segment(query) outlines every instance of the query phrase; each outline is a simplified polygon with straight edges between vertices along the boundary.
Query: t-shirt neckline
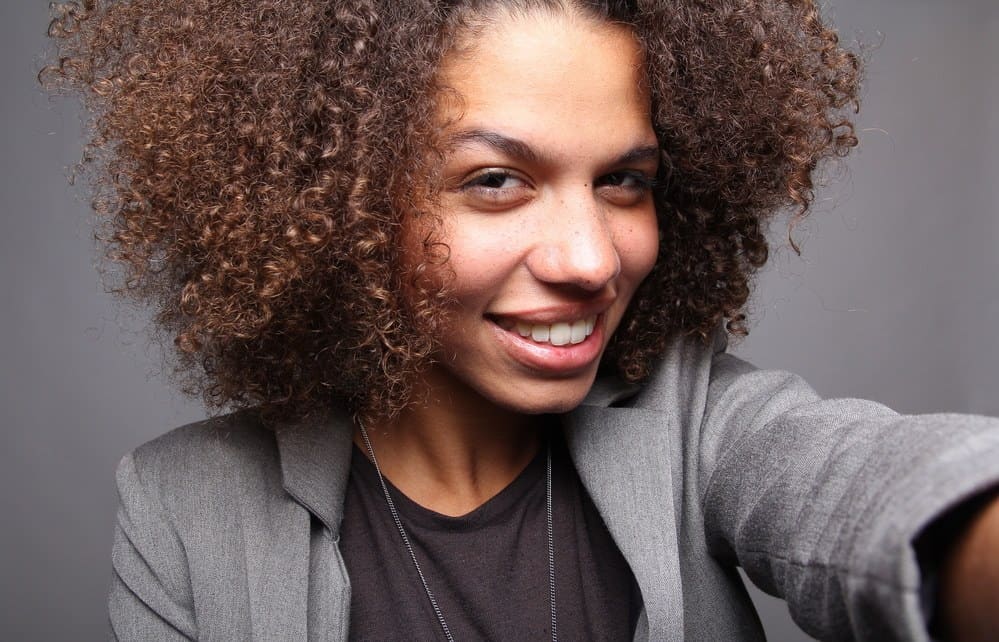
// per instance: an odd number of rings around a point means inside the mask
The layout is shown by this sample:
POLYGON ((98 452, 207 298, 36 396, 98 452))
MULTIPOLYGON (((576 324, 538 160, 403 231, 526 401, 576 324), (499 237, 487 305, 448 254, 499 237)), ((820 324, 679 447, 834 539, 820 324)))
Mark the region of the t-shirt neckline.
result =
MULTIPOLYGON (((483 529, 502 521, 509 512, 517 508, 520 502, 528 500, 530 496, 539 494, 543 497, 545 490, 545 473, 547 449, 544 441, 537 453, 522 471, 505 487, 478 507, 463 515, 457 516, 445 515, 418 504, 403 493, 385 477, 385 482, 400 517, 407 529, 414 527, 445 532, 457 532, 483 529)), ((382 495, 375 467, 360 448, 353 444, 350 475, 357 475, 357 481, 376 489, 378 495, 382 495)), ((553 447, 553 465, 556 453, 553 447)))

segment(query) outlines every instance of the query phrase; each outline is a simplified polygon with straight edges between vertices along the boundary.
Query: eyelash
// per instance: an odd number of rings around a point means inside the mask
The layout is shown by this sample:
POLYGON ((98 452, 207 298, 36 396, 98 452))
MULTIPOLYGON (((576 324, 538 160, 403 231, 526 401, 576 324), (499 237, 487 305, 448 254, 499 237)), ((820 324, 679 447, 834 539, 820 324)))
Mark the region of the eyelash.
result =
MULTIPOLYGON (((628 170, 609 173, 599 178, 596 182, 597 186, 607 185, 611 187, 637 192, 643 192, 655 189, 657 182, 655 177, 649 176, 643 172, 628 170), (620 183, 610 183, 605 181, 612 178, 635 181, 632 185, 624 185, 620 183)), ((526 182, 514 173, 506 170, 494 169, 496 170, 487 170, 475 176, 460 187, 461 191, 478 190, 483 190, 494 193, 511 188, 506 188, 502 186, 489 186, 484 183, 502 179, 504 184, 508 178, 526 182)))
POLYGON ((525 182, 510 171, 494 169, 496 170, 487 170, 475 176, 462 186, 462 190, 477 189, 496 191, 504 189, 503 187, 491 186, 484 185, 484 183, 498 179, 514 179, 525 182))
POLYGON ((618 184, 612 186, 637 191, 645 191, 654 189, 657 183, 656 178, 648 175, 643 172, 628 170, 623 171, 613 172, 602 177, 598 180, 605 180, 611 177, 618 177, 626 179, 632 179, 635 183, 630 186, 625 186, 618 184))

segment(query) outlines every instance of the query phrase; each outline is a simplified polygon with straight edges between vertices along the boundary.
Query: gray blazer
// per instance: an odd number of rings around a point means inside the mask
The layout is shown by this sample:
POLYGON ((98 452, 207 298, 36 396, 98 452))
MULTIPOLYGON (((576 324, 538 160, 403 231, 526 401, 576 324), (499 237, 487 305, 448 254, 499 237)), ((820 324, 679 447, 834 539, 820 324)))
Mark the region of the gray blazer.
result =
MULTIPOLYGON (((739 564, 762 589, 786 599, 795 620, 814 637, 839 640, 928 640, 920 601, 921 575, 911 544, 924 527, 952 505, 999 482, 999 420, 959 415, 900 416, 880 405, 860 400, 821 400, 805 383, 788 373, 760 371, 724 352, 723 338, 712 346, 677 341, 649 382, 641 390, 601 380, 584 404, 564 417, 564 431, 576 469, 639 584, 644 604, 636 640, 762 640, 762 630, 735 569, 739 564)), ((250 411, 178 428, 123 457, 117 472, 120 506, 115 536, 109 610, 114 636, 126 640, 345 640, 349 633, 350 584, 337 544, 351 449, 351 424, 345 416, 266 430, 250 411)))

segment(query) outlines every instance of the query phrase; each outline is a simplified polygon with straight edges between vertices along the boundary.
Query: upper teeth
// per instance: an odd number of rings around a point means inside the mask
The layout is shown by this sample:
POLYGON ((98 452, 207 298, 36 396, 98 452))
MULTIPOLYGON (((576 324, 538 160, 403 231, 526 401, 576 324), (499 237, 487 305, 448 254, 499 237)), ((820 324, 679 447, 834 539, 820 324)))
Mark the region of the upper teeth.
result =
POLYGON ((522 337, 530 337, 535 341, 541 343, 549 343, 556 346, 581 343, 593 332, 597 316, 593 316, 572 322, 559 322, 551 324, 534 324, 518 321, 515 328, 522 337))

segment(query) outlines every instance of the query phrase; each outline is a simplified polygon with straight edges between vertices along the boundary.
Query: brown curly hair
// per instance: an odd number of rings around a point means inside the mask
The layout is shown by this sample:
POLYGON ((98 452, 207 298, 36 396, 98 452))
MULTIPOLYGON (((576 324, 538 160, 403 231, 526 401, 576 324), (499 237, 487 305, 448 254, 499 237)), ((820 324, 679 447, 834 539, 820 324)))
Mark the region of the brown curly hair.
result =
POLYGON ((786 205, 803 217, 812 200, 812 173, 823 159, 843 155, 857 143, 846 110, 857 106, 859 58, 841 47, 813 0, 254 0, 161 0, 154 2, 81 0, 57 5, 49 31, 56 44, 55 60, 40 75, 49 89, 81 91, 89 111, 92 136, 81 164, 95 188, 94 206, 114 276, 113 288, 128 299, 155 304, 157 324, 176 343, 177 372, 214 407, 260 405, 285 419, 340 403, 368 416, 391 416, 411 400, 414 381, 435 356, 435 332, 447 303, 446 284, 431 285, 420 275, 446 259, 446 248, 427 236, 423 262, 402 261, 400 237, 403 218, 431 211, 440 165, 437 70, 467 21, 501 6, 520 10, 573 8, 599 19, 630 25, 643 46, 663 164, 655 195, 661 230, 660 260, 635 297, 604 361, 632 382, 645 378, 671 338, 692 334, 707 337, 725 320, 730 332, 745 332, 743 311, 753 274, 766 260, 765 220, 786 205))

